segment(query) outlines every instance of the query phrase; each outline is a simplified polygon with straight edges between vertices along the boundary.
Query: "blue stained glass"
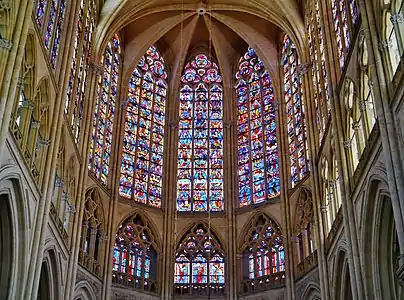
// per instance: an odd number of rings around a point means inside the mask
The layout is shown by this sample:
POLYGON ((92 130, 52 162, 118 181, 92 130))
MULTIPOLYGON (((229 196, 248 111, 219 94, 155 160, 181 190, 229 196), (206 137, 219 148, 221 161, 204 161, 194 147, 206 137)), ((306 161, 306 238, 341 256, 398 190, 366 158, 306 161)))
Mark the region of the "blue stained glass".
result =
POLYGON ((49 49, 51 45, 52 40, 52 36, 55 23, 56 19, 57 13, 58 0, 52 0, 50 9, 49 13, 48 22, 45 33, 44 43, 46 48, 49 49))
MULTIPOLYGON (((109 42, 101 61, 104 66, 104 72, 99 77, 97 90, 98 94, 93 120, 92 139, 90 145, 89 168, 94 174, 103 184, 107 184, 108 173, 111 153, 111 148, 113 129, 116 95, 113 91, 117 89, 118 83, 118 73, 120 61, 113 58, 116 54, 120 55, 121 51, 119 37, 115 34, 113 39, 109 42)), ((124 128, 137 132, 137 126, 133 123, 128 123, 124 128)), ((126 154, 125 159, 127 165, 132 158, 126 154)), ((133 145, 126 144, 131 150, 133 145)))
POLYGON ((61 0, 60 2, 58 18, 56 25, 56 29, 54 34, 52 50, 51 52, 50 59, 52 67, 55 68, 60 46, 62 30, 63 30, 64 19, 65 15, 66 5, 66 0, 61 0))
POLYGON ((307 166, 308 162, 308 157, 306 137, 306 129, 304 111, 303 93, 302 78, 297 78, 297 67, 299 60, 296 48, 288 36, 286 34, 283 40, 282 56, 288 58, 284 60, 283 66, 285 90, 285 100, 287 108, 288 137, 290 158, 291 180, 292 188, 303 179, 303 178, 308 172, 307 166), (301 149, 301 156, 297 153, 296 148, 301 149), (299 162, 299 157, 301 158, 300 163, 299 162))
POLYGON ((128 100, 126 108, 126 115, 120 185, 120 195, 151 206, 161 208, 163 164, 164 130, 165 116, 165 97, 167 93, 167 84, 165 80, 167 77, 164 61, 162 57, 155 46, 151 46, 140 60, 133 72, 128 87, 128 100), (126 169, 127 162, 126 155, 133 155, 135 166, 128 172, 126 169), (134 126, 137 130, 133 130, 134 126), (126 176, 129 172, 130 176, 126 176))
POLYGON ((235 76, 237 81, 235 86, 237 98, 238 118, 238 150, 239 182, 239 202, 241 207, 253 204, 258 204, 279 195, 280 187, 272 188, 269 183, 274 182, 279 183, 279 169, 278 160, 270 158, 274 156, 277 157, 277 150, 275 112, 272 102, 274 97, 272 83, 270 78, 261 61, 254 50, 250 47, 245 55, 240 59, 239 66, 239 70, 235 76), (267 140, 263 140, 265 136, 267 140))
POLYGON ((35 15, 36 19, 36 23, 39 28, 43 28, 42 27, 44 20, 46 8, 48 0, 39 0, 37 3, 36 9, 36 13, 35 15))
POLYGON ((217 182, 204 180, 214 174, 223 174, 223 160, 222 156, 223 142, 223 128, 222 119, 223 115, 222 88, 220 83, 222 79, 216 64, 211 62, 205 55, 197 55, 193 61, 187 64, 181 78, 179 120, 179 139, 177 201, 177 210, 184 211, 223 211, 223 195, 218 193, 209 194, 208 190, 217 185, 223 186, 223 176, 217 178, 217 182), (193 180, 183 181, 183 174, 188 174, 193 180))

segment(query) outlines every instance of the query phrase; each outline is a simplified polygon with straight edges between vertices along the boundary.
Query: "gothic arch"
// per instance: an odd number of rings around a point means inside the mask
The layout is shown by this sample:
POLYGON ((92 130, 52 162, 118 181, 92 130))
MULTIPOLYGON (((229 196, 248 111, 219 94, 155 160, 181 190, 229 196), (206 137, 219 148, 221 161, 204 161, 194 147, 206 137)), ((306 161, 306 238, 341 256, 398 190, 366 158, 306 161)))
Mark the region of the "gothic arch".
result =
POLYGON ((92 287, 87 281, 84 280, 79 282, 76 285, 73 297, 73 300, 97 300, 96 294, 95 293, 92 287))
POLYGON ((44 254, 42 262, 39 282, 38 293, 38 299, 43 300, 56 300, 60 299, 60 292, 61 280, 60 276, 62 273, 59 267, 58 259, 56 253, 56 248, 54 245, 49 247, 44 252, 44 254))
POLYGON ((296 204, 295 213, 295 224, 294 233, 298 233, 307 228, 310 224, 312 225, 314 221, 314 203, 312 194, 310 189, 306 186, 302 186, 299 192, 296 204))
POLYGON ((336 264, 334 271, 333 293, 334 295, 333 299, 346 300, 352 300, 352 293, 351 288, 349 268, 348 260, 347 256, 347 252, 343 250, 339 250, 337 255, 336 264))
POLYGON ((30 223, 29 212, 30 208, 21 183, 22 179, 16 168, 10 165, 3 165, 0 170, 0 211, 1 221, 0 238, 1 242, 8 251, 0 252, 1 260, 6 263, 5 267, 0 274, 0 298, 14 299, 23 297, 24 289, 23 283, 25 282, 26 274, 26 265, 28 264, 29 246, 25 241, 29 241, 28 235, 29 221, 30 223))
POLYGON ((391 201, 387 183, 377 175, 373 175, 369 179, 364 200, 364 218, 362 226, 363 230, 361 234, 362 238, 362 248, 364 252, 364 273, 366 279, 365 284, 375 294, 375 298, 398 299, 398 291, 394 276, 396 261, 396 257, 399 253, 399 247, 397 243, 397 233, 391 201))
POLYGON ((238 238, 238 243, 237 243, 239 252, 242 252, 244 247, 245 247, 245 239, 248 235, 251 229, 252 224, 261 216, 263 216, 273 221, 280 229, 283 235, 283 230, 281 226, 279 224, 281 223, 269 212, 265 212, 261 210, 257 210, 254 214, 250 216, 250 217, 245 223, 242 229, 238 238))
POLYGON ((306 287, 300 299, 303 300, 320 300, 321 298, 321 294, 319 285, 313 282, 310 282, 306 287))

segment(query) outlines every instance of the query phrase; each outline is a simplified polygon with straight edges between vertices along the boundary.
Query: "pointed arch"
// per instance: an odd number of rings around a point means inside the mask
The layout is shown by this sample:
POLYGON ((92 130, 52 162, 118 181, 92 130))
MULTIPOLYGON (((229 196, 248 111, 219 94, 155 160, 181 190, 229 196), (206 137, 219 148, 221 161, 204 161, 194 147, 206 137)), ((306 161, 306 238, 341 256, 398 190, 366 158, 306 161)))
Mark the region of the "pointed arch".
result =
POLYGON ((84 213, 82 225, 82 231, 79 254, 79 262, 86 267, 89 271, 94 273, 99 276, 102 276, 102 266, 101 262, 103 259, 104 247, 105 249, 104 243, 106 235, 104 218, 105 218, 103 206, 100 192, 98 188, 90 188, 85 194, 84 213))
POLYGON ((38 292, 37 297, 39 299, 53 299, 57 300, 60 299, 60 290, 58 287, 60 286, 61 282, 59 275, 62 273, 59 267, 58 268, 59 262, 57 256, 55 252, 55 247, 45 250, 42 262, 40 275, 38 292))
POLYGON ((216 63, 209 60, 205 54, 199 54, 194 57, 192 61, 188 62, 183 71, 180 86, 179 131, 178 156, 177 191, 177 210, 198 212, 211 211, 224 211, 223 174, 223 96, 222 77, 216 63))
POLYGON ((204 295, 223 295, 225 292, 225 254, 220 241, 214 231, 203 222, 198 222, 191 227, 181 239, 177 246, 175 260, 175 271, 174 278, 175 288, 174 293, 182 295, 200 295, 201 292, 204 295))
POLYGON ((162 192, 163 159, 165 114, 167 95, 167 74, 164 60, 157 48, 153 45, 147 51, 133 71, 132 76, 129 82, 124 131, 119 193, 123 197, 131 199, 137 202, 149 205, 154 207, 161 208, 162 192))
POLYGON ((110 42, 107 44, 105 52, 101 59, 101 64, 103 67, 103 74, 98 76, 97 98, 93 118, 93 126, 90 145, 89 163, 88 168, 102 183, 106 185, 108 179, 112 145, 112 137, 115 113, 115 107, 117 98, 121 67, 121 48, 119 36, 115 34, 110 42))
POLYGON ((263 213, 256 213, 246 225, 247 232, 244 236, 244 240, 241 249, 243 256, 243 265, 242 270, 243 288, 245 292, 253 290, 265 290, 275 285, 284 284, 285 280, 285 252, 283 242, 283 236, 279 225, 272 219, 263 213))
POLYGON ((140 213, 136 212, 124 220, 120 225, 116 233, 116 237, 113 252, 113 266, 112 279, 113 283, 123 285, 135 289, 154 292, 158 292, 159 288, 157 283, 158 257, 158 238, 152 230, 149 223, 148 219, 140 213))
POLYGON ((282 41, 282 61, 284 80, 284 95, 286 104, 287 116, 287 127, 289 146, 291 181, 291 188, 295 187, 309 172, 309 157, 307 141, 306 123, 305 112, 303 83, 303 79, 298 72, 298 69, 301 63, 295 46, 289 36, 285 34, 282 41))
POLYGON ((262 203, 280 195, 279 163, 276 130, 276 121, 274 101, 274 91, 271 79, 262 62, 257 55, 254 49, 249 47, 246 53, 240 58, 239 63, 238 70, 235 76, 236 80, 237 113, 238 133, 238 166, 239 188, 239 203, 240 207, 262 203))
POLYGON ((96 294, 93 289, 91 285, 88 281, 84 280, 82 281, 80 281, 76 284, 74 293, 73 298, 73 300, 95 300, 97 299, 96 294))

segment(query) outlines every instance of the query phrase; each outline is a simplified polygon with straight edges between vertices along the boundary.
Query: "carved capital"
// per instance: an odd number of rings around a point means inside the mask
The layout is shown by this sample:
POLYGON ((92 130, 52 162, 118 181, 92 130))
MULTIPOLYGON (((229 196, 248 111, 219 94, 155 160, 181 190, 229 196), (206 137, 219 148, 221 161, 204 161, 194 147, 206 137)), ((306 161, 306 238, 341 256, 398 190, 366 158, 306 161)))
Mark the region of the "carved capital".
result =
POLYGON ((69 204, 68 204, 66 208, 66 212, 73 214, 77 211, 76 210, 75 207, 69 204))
POLYGON ((69 199, 69 197, 67 193, 63 191, 61 196, 61 200, 64 201, 68 201, 69 199))
POLYGON ((40 128, 41 123, 40 122, 40 121, 33 120, 31 123, 32 128, 36 129, 40 128))
POLYGON ((389 40, 379 41, 378 46, 379 50, 382 52, 387 52, 392 46, 392 42, 389 38, 389 40))
POLYGON ((0 38, 0 48, 2 48, 6 50, 10 51, 13 45, 12 41, 11 40, 3 39, 5 38, 0 38))
POLYGON ((92 62, 90 62, 89 66, 95 73, 99 75, 103 74, 104 70, 104 66, 101 64, 96 63, 92 62))
POLYGON ((56 175, 55 181, 55 185, 56 187, 60 187, 60 188, 64 187, 64 183, 63 179, 56 175))
POLYGON ((24 88, 25 84, 26 84, 26 80, 22 77, 18 77, 17 82, 17 87, 21 89, 24 88))
POLYGON ((37 145, 38 147, 42 148, 49 147, 51 143, 51 140, 50 139, 46 139, 39 135, 38 134, 37 145))
POLYGON ((0 11, 4 10, 8 10, 11 9, 11 1, 9 0, 0 0, 0 11))
MULTIPOLYGON (((35 105, 33 102, 25 98, 20 102, 20 107, 31 109, 34 109, 35 105)), ((36 122, 35 120, 34 122, 36 122)))
POLYGON ((358 121, 354 122, 353 121, 352 126, 353 130, 358 131, 360 128, 360 122, 358 121))
POLYGON ((308 63, 302 63, 297 66, 297 74, 298 72, 299 76, 303 76, 307 74, 310 67, 310 64, 308 63))
POLYGON ((345 148, 351 148, 352 146, 352 141, 351 140, 347 140, 343 142, 344 149, 345 148))
POLYGON ((363 100, 359 102, 359 108, 361 111, 365 111, 367 108, 367 101, 363 100))
POLYGON ((235 122, 232 120, 225 120, 224 122, 224 126, 227 130, 228 129, 234 126, 235 122))
POLYGON ((403 23, 404 19, 404 17, 400 11, 399 13, 395 13, 390 16, 390 20, 394 26, 395 25, 401 23, 403 23))
POLYGON ((325 205, 320 207, 321 213, 325 214, 328 213, 329 207, 328 205, 325 205))
POLYGON ((178 121, 172 121, 171 123, 170 121, 168 125, 171 130, 174 130, 178 128, 178 125, 179 127, 178 121))

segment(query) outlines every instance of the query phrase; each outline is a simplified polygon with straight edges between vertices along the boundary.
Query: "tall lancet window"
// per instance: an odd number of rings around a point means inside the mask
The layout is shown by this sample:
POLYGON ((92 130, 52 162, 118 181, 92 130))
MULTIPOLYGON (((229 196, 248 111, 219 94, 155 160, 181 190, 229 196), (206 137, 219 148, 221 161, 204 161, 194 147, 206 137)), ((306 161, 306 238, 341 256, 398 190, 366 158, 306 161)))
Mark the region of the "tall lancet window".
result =
POLYGON ((140 60, 133 72, 129 82, 124 132, 123 148, 119 191, 120 195, 151 206, 160 208, 161 204, 163 161, 164 126, 165 118, 165 109, 167 93, 167 74, 164 61, 161 55, 158 51, 155 46, 151 46, 140 60))
POLYGON ((93 120, 93 124, 92 137, 90 145, 89 168, 93 173, 103 184, 107 183, 111 152, 112 134, 115 111, 115 106, 117 94, 121 49, 119 38, 116 33, 112 40, 107 44, 105 52, 101 60, 104 70, 103 74, 98 77, 98 86, 97 90, 98 94, 93 120))
POLYGON ((328 75, 326 69, 326 58, 323 33, 323 24, 320 12, 319 1, 315 0, 311 13, 307 19, 307 36, 309 43, 309 51, 311 59, 312 74, 314 89, 313 88, 316 111, 316 125, 319 135, 319 143, 322 140, 326 127, 328 121, 328 117, 330 109, 329 96, 328 75))
POLYGON ((198 212, 205 211, 220 211, 224 210, 223 191, 223 98, 222 80, 217 64, 209 60, 206 55, 201 54, 196 56, 194 60, 187 64, 181 77, 180 96, 180 110, 178 156, 177 210, 198 212))
POLYGON ((35 7, 35 18, 37 26, 43 37, 44 44, 45 48, 49 51, 50 55, 50 61, 53 68, 55 68, 59 52, 60 45, 66 11, 66 0, 37 0, 35 7))
POLYGON ((351 42, 352 37, 356 28, 359 18, 359 14, 357 5, 355 0, 332 0, 332 9, 336 42, 340 67, 343 68, 345 63, 345 60, 348 54, 351 42))
POLYGON ((280 190, 279 171, 278 153, 276 131, 276 123, 274 103, 274 93, 271 79, 262 62, 252 48, 249 48, 247 52, 239 61, 239 68, 236 74, 236 89, 238 116, 238 165, 239 187, 239 202, 241 207, 264 202, 279 195, 280 190))
POLYGON ((80 140, 81 126, 84 110, 84 103, 86 88, 88 82, 87 78, 88 74, 90 54, 91 54, 92 42, 95 25, 96 6, 94 1, 86 1, 82 0, 80 4, 78 19, 75 32, 73 46, 73 54, 67 91, 65 106, 65 113, 70 121, 72 133, 77 144, 80 140))
POLYGON ((302 83, 303 81, 297 70, 300 63, 296 47, 288 36, 286 34, 283 39, 282 58, 282 63, 284 74, 284 92, 287 110, 287 126, 290 158, 291 180, 292 187, 302 180, 308 172, 308 158, 306 132, 305 114, 302 83))

